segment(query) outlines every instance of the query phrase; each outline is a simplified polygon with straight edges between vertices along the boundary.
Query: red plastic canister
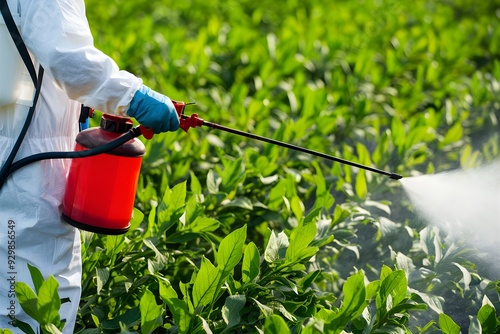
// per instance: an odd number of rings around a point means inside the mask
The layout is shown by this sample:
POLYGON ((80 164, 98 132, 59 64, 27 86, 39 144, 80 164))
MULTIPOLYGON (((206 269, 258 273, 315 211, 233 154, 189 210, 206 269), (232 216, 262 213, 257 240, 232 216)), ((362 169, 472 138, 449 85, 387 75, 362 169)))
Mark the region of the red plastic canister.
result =
MULTIPOLYGON (((80 229, 98 233, 115 235, 127 232, 129 228, 133 210, 136 190, 142 159, 146 151, 144 144, 139 139, 135 138, 109 152, 89 157, 73 159, 69 171, 65 195, 63 201, 63 219, 68 223, 80 229)), ((75 151, 90 149, 107 143, 115 139, 132 128, 133 124, 129 118, 106 114, 103 114, 99 128, 90 128, 79 133, 76 139, 75 151)))

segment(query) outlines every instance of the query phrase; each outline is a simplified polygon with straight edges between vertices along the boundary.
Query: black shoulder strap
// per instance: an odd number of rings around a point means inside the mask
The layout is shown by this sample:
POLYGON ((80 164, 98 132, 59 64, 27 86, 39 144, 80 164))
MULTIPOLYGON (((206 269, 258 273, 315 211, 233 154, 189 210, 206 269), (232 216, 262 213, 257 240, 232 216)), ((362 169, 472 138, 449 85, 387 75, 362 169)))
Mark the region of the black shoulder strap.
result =
POLYGON ((18 51, 23 60, 35 86, 37 85, 37 75, 35 69, 28 51, 21 37, 19 30, 18 30, 14 20, 8 6, 7 0, 0 0, 0 10, 3 16, 6 25, 10 33, 18 51))
POLYGON ((38 77, 37 75, 32 61, 28 51, 23 41, 10 11, 6 0, 0 0, 0 10, 14 42, 22 58, 35 86, 35 93, 33 99, 33 104, 30 108, 26 118, 26 120, 16 141, 10 153, 0 171, 0 191, 8 176, 8 171, 13 162, 18 151, 27 132, 34 114, 35 109, 40 93, 43 77, 44 70, 41 65, 39 66, 38 77))

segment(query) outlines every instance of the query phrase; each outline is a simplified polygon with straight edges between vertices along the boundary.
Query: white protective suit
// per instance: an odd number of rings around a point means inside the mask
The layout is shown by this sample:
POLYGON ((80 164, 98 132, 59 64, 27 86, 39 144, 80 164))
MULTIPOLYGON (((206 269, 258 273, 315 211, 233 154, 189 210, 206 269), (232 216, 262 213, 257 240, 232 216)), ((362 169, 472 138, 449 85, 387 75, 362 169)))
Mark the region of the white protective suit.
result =
MULTIPOLYGON (((142 82, 139 78, 125 71, 120 71, 114 61, 93 46, 93 40, 85 15, 84 0, 9 0, 9 7, 19 26, 23 39, 35 62, 36 69, 40 63, 45 69, 41 93, 32 122, 15 160, 40 152, 73 150, 75 137, 78 131, 78 119, 81 103, 96 109, 110 113, 123 112, 142 82)), ((0 329, 8 328, 15 333, 22 332, 8 324, 13 316, 30 324, 36 331, 38 324, 34 323, 23 311, 12 293, 13 282, 22 282, 32 285, 27 263, 40 269, 45 278, 53 274, 59 282, 60 298, 68 298, 72 301, 61 305, 61 319, 66 319, 65 333, 72 333, 80 300, 81 268, 80 239, 78 230, 60 220, 60 208, 65 186, 65 180, 70 160, 44 160, 27 166, 13 173, 0 191, 0 329)), ((0 165, 3 165, 23 125, 28 109, 25 105, 14 104, 0 107, 0 165)), ((4 23, 0 15, 0 25, 4 23)))

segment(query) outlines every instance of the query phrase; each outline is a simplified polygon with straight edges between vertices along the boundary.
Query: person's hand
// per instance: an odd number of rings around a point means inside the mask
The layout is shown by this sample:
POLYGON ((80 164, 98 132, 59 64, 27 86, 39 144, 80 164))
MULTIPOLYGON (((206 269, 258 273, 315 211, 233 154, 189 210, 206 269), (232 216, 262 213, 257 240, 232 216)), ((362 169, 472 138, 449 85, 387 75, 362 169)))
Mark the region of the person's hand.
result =
POLYGON ((158 133, 177 130, 179 127, 180 121, 176 110, 170 98, 152 90, 148 87, 143 85, 134 95, 126 112, 129 116, 134 118, 142 125, 152 129, 154 133, 158 133))

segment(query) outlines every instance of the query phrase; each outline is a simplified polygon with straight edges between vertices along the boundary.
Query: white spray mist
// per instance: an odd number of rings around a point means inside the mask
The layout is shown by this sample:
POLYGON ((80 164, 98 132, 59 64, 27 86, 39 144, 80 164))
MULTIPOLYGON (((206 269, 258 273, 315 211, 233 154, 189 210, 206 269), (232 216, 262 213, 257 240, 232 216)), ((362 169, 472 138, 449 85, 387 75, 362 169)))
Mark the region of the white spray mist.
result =
POLYGON ((454 238, 465 241, 470 246, 488 254, 491 258, 494 266, 500 257, 500 161, 492 163, 475 169, 448 172, 401 179, 404 189, 418 212, 432 225, 436 226, 454 238))

